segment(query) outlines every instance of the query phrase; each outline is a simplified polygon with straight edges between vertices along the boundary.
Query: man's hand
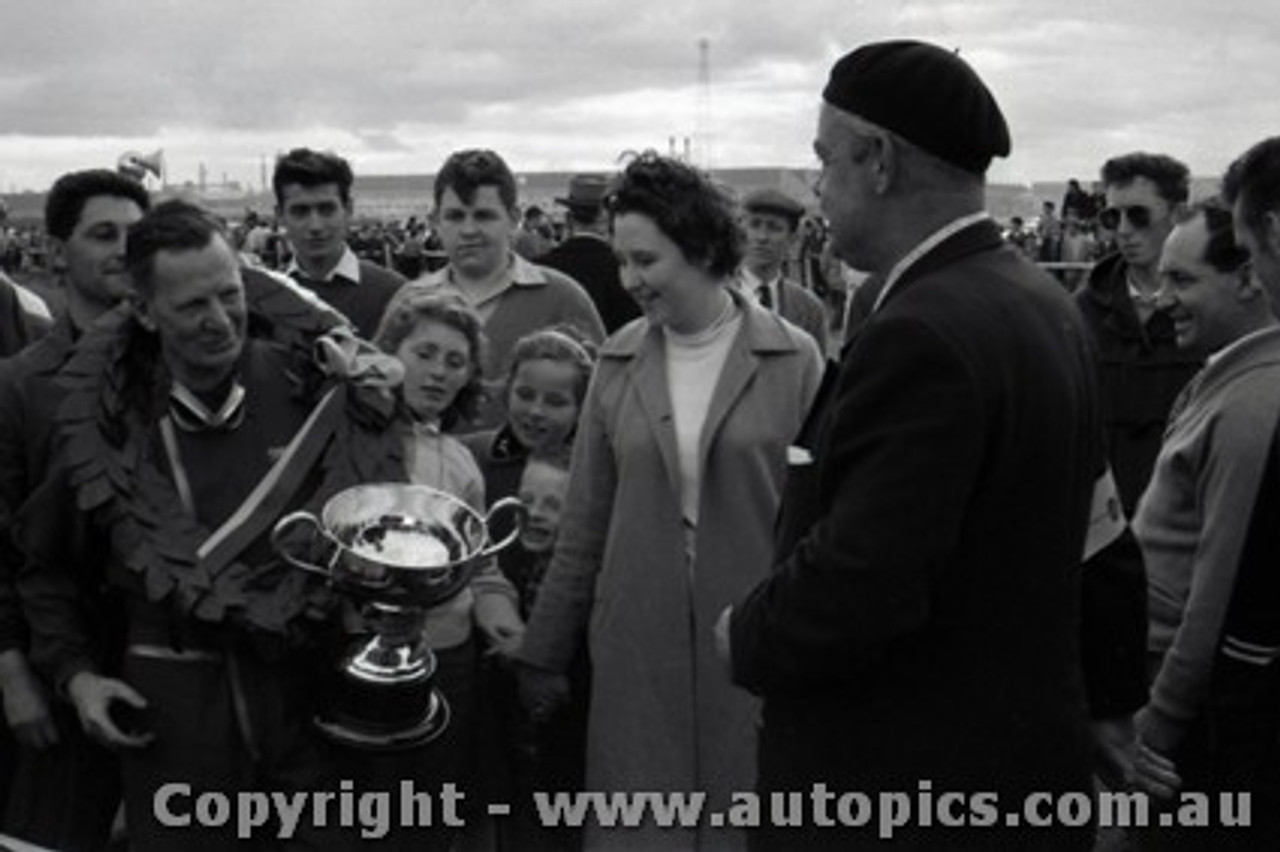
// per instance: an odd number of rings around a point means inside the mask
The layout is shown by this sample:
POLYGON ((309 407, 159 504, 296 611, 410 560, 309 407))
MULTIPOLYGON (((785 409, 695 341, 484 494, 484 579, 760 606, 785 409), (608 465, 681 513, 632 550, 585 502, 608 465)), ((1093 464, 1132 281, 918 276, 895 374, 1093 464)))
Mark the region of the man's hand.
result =
POLYGON ((561 706, 569 700, 571 689, 566 675, 521 662, 516 668, 520 699, 523 706, 535 722, 544 722, 561 706))
POLYGON ((24 656, 19 651, 9 651, 2 655, 3 659, 0 668, 0 691, 3 695, 4 717, 18 743, 28 748, 43 749, 57 745, 59 738, 50 710, 47 689, 30 668, 24 656))
POLYGON ((1137 744, 1133 773, 1130 779, 1130 784, 1132 788, 1146 793, 1155 799, 1162 801, 1172 801, 1183 784, 1172 759, 1156 751, 1146 744, 1139 740, 1137 744))
POLYGON ((477 626, 487 639, 492 653, 508 658, 512 657, 522 642, 525 626, 517 611, 514 603, 507 595, 496 593, 484 593, 476 596, 474 607, 474 618, 477 626))
POLYGON ((1134 766, 1137 746, 1135 726, 1132 716, 1122 716, 1117 718, 1092 721, 1090 726, 1092 738, 1096 773, 1109 789, 1117 791, 1124 790, 1128 782, 1135 774, 1134 766))
POLYGON ((73 676, 68 683, 67 692, 78 713, 82 725, 87 735, 107 748, 140 748, 150 744, 154 735, 148 732, 136 733, 125 733, 111 717, 112 705, 118 701, 139 711, 147 706, 146 699, 125 682, 84 671, 73 676))

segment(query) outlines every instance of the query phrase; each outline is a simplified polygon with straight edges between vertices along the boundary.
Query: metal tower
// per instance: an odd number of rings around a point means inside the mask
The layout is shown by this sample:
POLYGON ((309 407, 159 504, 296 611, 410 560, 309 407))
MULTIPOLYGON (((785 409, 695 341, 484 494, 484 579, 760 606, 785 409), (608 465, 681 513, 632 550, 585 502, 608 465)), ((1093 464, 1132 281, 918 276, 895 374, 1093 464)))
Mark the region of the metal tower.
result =
POLYGON ((712 104, 710 62, 710 40, 706 37, 702 37, 697 41, 699 58, 698 65, 698 83, 695 121, 696 157, 696 165, 709 172, 713 166, 712 143, 712 121, 711 110, 712 104))

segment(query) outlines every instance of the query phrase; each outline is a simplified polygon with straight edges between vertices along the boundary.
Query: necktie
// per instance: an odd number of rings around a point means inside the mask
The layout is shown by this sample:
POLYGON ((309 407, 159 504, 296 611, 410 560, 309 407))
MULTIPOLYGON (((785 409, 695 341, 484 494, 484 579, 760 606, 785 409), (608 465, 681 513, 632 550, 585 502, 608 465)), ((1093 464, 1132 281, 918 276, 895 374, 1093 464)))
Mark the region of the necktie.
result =
POLYGON ((764 307, 768 309, 773 309, 773 299, 769 287, 765 284, 761 284, 756 289, 756 293, 759 303, 764 307))

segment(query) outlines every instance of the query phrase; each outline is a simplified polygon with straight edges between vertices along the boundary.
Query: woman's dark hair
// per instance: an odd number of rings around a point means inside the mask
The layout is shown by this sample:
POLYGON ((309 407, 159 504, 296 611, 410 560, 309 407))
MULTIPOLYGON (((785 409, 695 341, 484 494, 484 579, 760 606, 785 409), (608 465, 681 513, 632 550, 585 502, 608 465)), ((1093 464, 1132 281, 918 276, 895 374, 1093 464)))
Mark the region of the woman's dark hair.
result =
POLYGON ((460 420, 469 420, 475 417, 480 403, 484 396, 483 381, 484 348, 485 342, 480 318, 460 296, 444 293, 411 294, 391 303, 371 342, 385 353, 393 355, 403 342, 424 322, 434 321, 455 329, 465 336, 471 350, 471 359, 474 368, 470 379, 458 392, 450 406, 441 413, 441 427, 446 430, 460 420))
POLYGON ((743 251, 743 238, 737 219, 734 201, 702 172, 680 161, 649 151, 635 157, 623 170, 606 202, 612 217, 630 213, 641 214, 651 219, 661 232, 678 245, 690 263, 703 265, 710 274, 722 278, 733 274, 741 262, 743 251))

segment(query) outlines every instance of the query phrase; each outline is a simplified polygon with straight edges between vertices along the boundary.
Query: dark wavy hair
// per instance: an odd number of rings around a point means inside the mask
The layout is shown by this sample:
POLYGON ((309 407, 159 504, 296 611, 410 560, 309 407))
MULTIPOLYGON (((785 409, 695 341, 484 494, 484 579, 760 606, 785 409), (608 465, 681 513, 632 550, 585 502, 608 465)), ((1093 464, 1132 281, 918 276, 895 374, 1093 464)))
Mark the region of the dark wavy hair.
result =
POLYGON ((64 241, 70 238, 83 212, 83 208, 90 199, 99 196, 112 196, 134 201, 143 212, 150 208, 150 198, 144 186, 138 180, 103 168, 66 173, 57 179, 50 190, 46 200, 44 215, 46 232, 51 236, 64 241))
POLYGON ((447 430, 458 422, 473 419, 484 396, 483 371, 485 341, 479 316, 461 297, 450 293, 415 293, 391 302, 371 342, 385 353, 393 355, 406 338, 424 322, 435 321, 457 330, 467 339, 470 348, 473 370, 471 378, 459 391, 450 406, 441 413, 441 428, 447 430))
POLYGON ((278 208, 284 205, 284 188, 290 184, 310 188, 336 183, 343 205, 351 205, 350 191, 354 180, 352 168, 347 160, 331 152, 320 152, 307 148, 296 148, 277 158, 272 179, 272 184, 278 208))
POLYGON ((1161 198, 1172 205, 1186 202, 1189 196, 1190 174, 1188 167, 1180 161, 1166 155, 1143 152, 1135 152, 1106 160, 1099 173, 1104 186, 1124 186, 1139 178, 1146 178, 1154 183, 1161 198))
POLYGON ((651 219, 661 232, 678 245, 688 261, 704 266, 709 273, 718 277, 728 277, 739 267, 743 254, 743 240, 733 199, 714 184, 706 174, 678 160, 649 151, 635 157, 623 170, 605 204, 613 217, 629 213, 641 214, 651 219))
POLYGON ((433 195, 435 207, 439 208, 444 192, 451 188, 464 204, 471 204, 479 188, 483 186, 495 186, 503 204, 514 216, 517 204, 517 190, 515 176, 505 161, 494 151, 486 149, 466 149, 452 153, 434 178, 433 195))
POLYGON ((1280 135, 1259 141, 1230 164, 1222 180, 1222 191, 1227 203, 1233 205, 1239 203, 1244 225, 1255 231, 1267 212, 1280 210, 1280 135))

